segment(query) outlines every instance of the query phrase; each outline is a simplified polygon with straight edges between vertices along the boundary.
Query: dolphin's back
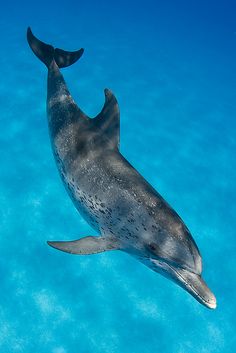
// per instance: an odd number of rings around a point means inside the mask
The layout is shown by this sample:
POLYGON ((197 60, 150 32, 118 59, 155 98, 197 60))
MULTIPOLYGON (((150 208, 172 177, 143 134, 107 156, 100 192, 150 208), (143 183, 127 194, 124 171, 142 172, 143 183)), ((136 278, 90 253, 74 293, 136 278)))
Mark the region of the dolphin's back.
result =
MULTIPOLYGON (((135 252, 143 251, 147 244, 153 244, 158 241, 162 250, 162 255, 173 262, 177 262, 186 268, 190 268, 196 272, 201 272, 201 258, 197 247, 189 231, 179 216, 173 209, 161 196, 137 171, 120 153, 118 150, 104 149, 99 145, 90 152, 85 159, 80 160, 78 155, 77 169, 75 167, 70 180, 68 191, 74 203, 77 208, 91 225, 102 234, 106 236, 112 234, 121 241, 126 251, 135 252)), ((158 255, 158 249, 155 250, 158 255)))

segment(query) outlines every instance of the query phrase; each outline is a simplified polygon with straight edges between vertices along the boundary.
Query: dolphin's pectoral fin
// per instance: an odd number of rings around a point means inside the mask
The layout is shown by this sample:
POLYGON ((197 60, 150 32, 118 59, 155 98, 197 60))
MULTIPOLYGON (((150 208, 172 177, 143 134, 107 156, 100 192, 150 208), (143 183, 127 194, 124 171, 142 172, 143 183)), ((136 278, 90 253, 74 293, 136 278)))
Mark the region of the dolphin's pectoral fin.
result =
POLYGON ((105 94, 105 102, 102 110, 93 120, 92 118, 92 123, 101 130, 101 133, 106 135, 109 140, 111 141, 113 149, 114 148, 119 148, 120 138, 120 115, 119 110, 118 103, 115 97, 111 91, 107 89, 104 90, 105 94))
POLYGON ((46 242, 52 247, 59 250, 73 254, 77 254, 84 255, 94 254, 106 251, 113 250, 117 250, 119 249, 119 245, 116 239, 108 237, 104 237, 100 236, 101 237, 93 236, 88 236, 86 237, 72 241, 50 241, 46 242))

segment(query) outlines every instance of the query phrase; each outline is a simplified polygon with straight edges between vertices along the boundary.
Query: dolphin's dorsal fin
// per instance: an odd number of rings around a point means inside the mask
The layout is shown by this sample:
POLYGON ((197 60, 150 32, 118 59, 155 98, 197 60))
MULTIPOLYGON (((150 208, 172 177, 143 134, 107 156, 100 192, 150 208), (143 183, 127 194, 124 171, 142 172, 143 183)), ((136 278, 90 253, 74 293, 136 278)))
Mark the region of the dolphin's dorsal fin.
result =
POLYGON ((59 250, 73 254, 77 254, 84 255, 94 254, 106 251, 113 250, 117 250, 119 249, 119 245, 116 239, 112 237, 94 236, 88 236, 77 240, 71 241, 50 241, 46 242, 52 247, 59 250))
POLYGON ((104 90, 105 96, 105 102, 101 112, 95 117, 92 121, 95 126, 100 129, 101 133, 105 135, 110 141, 113 148, 119 148, 120 138, 120 115, 119 110, 118 103, 115 97, 111 91, 107 89, 104 90))

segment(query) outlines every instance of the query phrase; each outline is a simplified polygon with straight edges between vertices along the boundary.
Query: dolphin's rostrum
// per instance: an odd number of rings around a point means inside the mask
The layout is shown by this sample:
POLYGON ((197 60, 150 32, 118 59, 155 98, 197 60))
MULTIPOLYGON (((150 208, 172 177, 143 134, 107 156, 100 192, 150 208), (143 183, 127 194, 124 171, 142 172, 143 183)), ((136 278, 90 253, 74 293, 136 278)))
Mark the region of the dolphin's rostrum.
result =
POLYGON ((201 277, 202 269, 202 263, 199 251, 188 229, 179 216, 158 193, 129 163, 119 151, 120 128, 119 117, 119 110, 116 98, 109 89, 105 89, 105 101, 103 109, 96 117, 92 119, 82 112, 72 99, 59 68, 69 66, 78 60, 83 53, 83 49, 73 52, 57 49, 38 40, 28 27, 27 38, 30 46, 34 53, 48 67, 48 80, 47 103, 48 122, 52 148, 60 175, 67 190, 76 208, 92 227, 98 232, 99 236, 89 236, 73 241, 51 241, 47 243, 57 249, 74 254, 93 254, 110 250, 122 250, 133 256, 155 271, 169 278, 185 289, 201 303, 211 309, 216 308, 216 299, 201 277))

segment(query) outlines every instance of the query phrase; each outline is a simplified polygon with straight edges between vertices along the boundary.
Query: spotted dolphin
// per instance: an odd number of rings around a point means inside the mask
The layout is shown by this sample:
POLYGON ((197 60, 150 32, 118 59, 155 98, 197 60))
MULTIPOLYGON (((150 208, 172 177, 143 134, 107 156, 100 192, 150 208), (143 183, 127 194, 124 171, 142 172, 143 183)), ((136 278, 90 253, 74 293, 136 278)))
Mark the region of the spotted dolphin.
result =
POLYGON ((118 103, 111 90, 105 89, 105 103, 100 113, 93 119, 89 118, 76 104, 71 96, 61 73, 60 69, 75 63, 83 53, 83 49, 71 52, 58 49, 39 40, 34 35, 29 27, 27 33, 28 42, 33 52, 48 67, 47 109, 49 132, 53 152, 60 175, 68 193, 78 211, 96 231, 99 236, 88 236, 72 241, 48 241, 49 245, 57 249, 73 254, 93 254, 113 250, 121 250, 131 255, 153 270, 172 280, 187 291, 202 304, 211 309, 216 308, 216 299, 202 278, 202 260, 197 246, 187 227, 175 211, 123 156, 119 151, 120 133, 120 117, 118 103))

